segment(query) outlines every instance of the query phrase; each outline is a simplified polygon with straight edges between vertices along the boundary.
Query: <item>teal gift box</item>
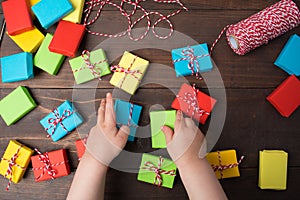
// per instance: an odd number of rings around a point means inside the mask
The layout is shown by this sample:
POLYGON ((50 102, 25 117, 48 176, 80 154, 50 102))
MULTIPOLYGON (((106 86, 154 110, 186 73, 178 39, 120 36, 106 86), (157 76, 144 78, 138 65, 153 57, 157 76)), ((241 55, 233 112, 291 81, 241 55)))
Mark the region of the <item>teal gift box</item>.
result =
POLYGON ((52 139, 55 142, 59 140, 65 136, 70 132, 83 123, 83 120, 81 116, 77 111, 73 104, 71 103, 67 100, 62 104, 58 107, 53 110, 53 111, 40 121, 40 123, 45 129, 45 130, 52 139))
POLYGON ((33 70, 33 61, 32 54, 27 52, 23 52, 16 54, 12 55, 1 58, 1 60, 2 82, 5 83, 21 81, 29 79, 34 77, 33 70))
POLYGON ((177 77, 181 76, 185 76, 192 75, 194 70, 194 74, 198 73, 203 72, 211 71, 213 67, 207 44, 206 43, 192 46, 188 46, 183 48, 173 49, 171 53, 172 53, 172 58, 176 73, 177 77))
POLYGON ((130 134, 128 138, 128 141, 134 141, 135 133, 136 135, 136 130, 138 126, 138 124, 142 109, 142 106, 141 106, 128 102, 118 99, 115 101, 114 110, 115 108, 117 126, 119 127, 123 125, 129 125, 130 130, 130 134))
POLYGON ((168 159, 167 159, 157 156, 145 153, 142 155, 142 159, 137 179, 141 181, 168 188, 173 188, 177 168, 174 162, 168 159), (161 178, 157 177, 160 176, 161 178))

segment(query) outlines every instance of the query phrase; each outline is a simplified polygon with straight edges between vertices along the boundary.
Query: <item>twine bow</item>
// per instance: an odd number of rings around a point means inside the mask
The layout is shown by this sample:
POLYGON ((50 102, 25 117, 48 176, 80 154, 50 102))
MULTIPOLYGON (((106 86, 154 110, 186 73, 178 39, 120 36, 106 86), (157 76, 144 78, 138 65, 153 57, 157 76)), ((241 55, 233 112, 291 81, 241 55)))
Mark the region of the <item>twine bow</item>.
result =
POLYGON ((161 186, 163 182, 162 176, 160 175, 164 174, 172 176, 176 176, 175 171, 176 170, 169 170, 169 171, 161 169, 162 164, 164 160, 165 159, 160 156, 159 158, 157 168, 153 163, 149 162, 144 163, 144 167, 141 168, 144 169, 145 169, 155 173, 154 185, 161 186))
POLYGON ((53 118, 49 118, 47 122, 48 122, 49 125, 50 126, 44 129, 47 131, 52 128, 53 128, 50 134, 47 135, 47 137, 49 137, 53 135, 56 130, 57 126, 60 125, 67 133, 69 132, 63 124, 63 120, 67 118, 73 114, 74 112, 69 111, 71 110, 64 110, 61 116, 60 115, 56 107, 52 112, 55 117, 53 118))
POLYGON ((14 166, 20 168, 21 170, 25 170, 25 168, 21 166, 16 163, 16 160, 18 157, 19 152, 22 147, 22 146, 23 145, 19 146, 16 152, 10 159, 2 158, 1 160, 7 161, 9 165, 8 164, 8 168, 5 174, 5 177, 9 179, 8 185, 7 184, 6 191, 9 191, 10 186, 12 181, 13 173, 13 168, 14 166), (9 175, 9 178, 8 177, 9 175))
POLYGON ((188 47, 182 50, 181 53, 181 55, 184 57, 174 60, 173 63, 184 61, 188 61, 188 69, 191 70, 193 76, 194 75, 195 75, 197 79, 201 80, 203 79, 200 74, 200 65, 198 59, 208 56, 211 56, 208 54, 198 55, 198 56, 194 54, 194 49, 189 46, 188 47))
POLYGON ((240 164, 244 158, 244 157, 243 155, 237 163, 228 164, 226 165, 222 165, 222 161, 220 151, 218 151, 218 157, 219 165, 211 165, 214 171, 220 171, 221 179, 223 178, 223 172, 224 170, 233 168, 239 166, 237 165, 241 165, 240 164))

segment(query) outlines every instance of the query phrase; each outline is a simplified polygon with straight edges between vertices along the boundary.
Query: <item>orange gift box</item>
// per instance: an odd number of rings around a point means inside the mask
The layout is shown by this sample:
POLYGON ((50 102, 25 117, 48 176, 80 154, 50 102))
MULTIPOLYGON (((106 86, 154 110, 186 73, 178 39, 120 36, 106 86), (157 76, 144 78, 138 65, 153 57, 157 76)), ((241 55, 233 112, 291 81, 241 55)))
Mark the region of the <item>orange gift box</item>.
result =
POLYGON ((38 182, 52 179, 64 176, 66 176, 70 173, 70 169, 67 156, 66 151, 65 149, 60 149, 62 150, 59 150, 48 152, 42 154, 38 151, 39 155, 33 156, 31 157, 32 165, 34 173, 35 181, 38 182), (52 176, 47 172, 52 172, 52 176), (47 167, 49 168, 47 171, 47 167))
POLYGON ((213 98, 209 96, 195 88, 187 84, 183 84, 181 87, 179 92, 176 98, 173 102, 171 107, 177 110, 180 110, 189 116, 200 122, 201 124, 205 124, 205 123, 217 101, 213 98))
POLYGON ((78 159, 79 160, 81 159, 84 154, 86 149, 85 144, 85 142, 86 144, 85 139, 80 139, 75 142, 77 151, 78 159))

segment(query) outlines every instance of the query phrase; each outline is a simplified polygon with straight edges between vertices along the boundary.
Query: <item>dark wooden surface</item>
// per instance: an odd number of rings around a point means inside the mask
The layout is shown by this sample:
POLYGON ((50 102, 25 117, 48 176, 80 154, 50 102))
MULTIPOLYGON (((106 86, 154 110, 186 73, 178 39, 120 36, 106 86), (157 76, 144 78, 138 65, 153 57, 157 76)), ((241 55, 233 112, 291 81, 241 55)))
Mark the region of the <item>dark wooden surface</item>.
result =
MULTIPOLYGON (((235 148, 239 155, 247 156, 240 167, 241 177, 224 180, 221 183, 229 199, 299 199, 300 167, 300 152, 299 148, 300 136, 300 116, 299 109, 288 119, 281 117, 278 113, 265 99, 288 75, 276 67, 273 63, 287 40, 292 34, 300 32, 299 27, 244 56, 239 56, 233 53, 226 43, 224 38, 220 41, 213 54, 213 58, 221 74, 226 89, 227 107, 225 124, 222 134, 213 150, 235 148), (258 188, 258 151, 263 149, 283 149, 289 153, 287 191, 263 191, 258 188)), ((93 112, 107 92, 115 89, 109 84, 110 76, 104 77, 95 90, 90 84, 83 85, 81 89, 74 89, 74 80, 67 58, 58 75, 53 77, 44 72, 36 69, 34 79, 22 82, 8 84, 0 83, 0 98, 2 98, 16 87, 20 85, 28 86, 39 106, 16 124, 8 127, 0 119, 0 154, 2 156, 10 139, 16 139, 32 148, 36 147, 43 151, 49 151, 61 148, 67 148, 72 171, 71 175, 56 180, 50 184, 48 182, 38 183, 33 182, 33 174, 31 170, 27 171, 23 180, 18 184, 12 186, 9 192, 5 192, 6 179, 0 178, 0 199, 65 199, 70 185, 78 164, 74 141, 79 138, 76 131, 55 144, 47 137, 39 122, 52 108, 59 105, 65 100, 74 98, 75 103, 86 122, 80 129, 81 133, 86 133, 94 123, 93 112), (75 98, 74 94, 81 94, 75 98)), ((210 46, 225 25, 237 22, 250 15, 276 2, 275 0, 262 1, 258 0, 197 0, 189 1, 183 1, 190 10, 172 18, 176 30, 185 34, 200 43, 207 42, 210 46)), ((106 199, 188 199, 179 175, 176 179, 174 189, 159 188, 137 181, 136 174, 120 172, 111 168, 108 173, 105 194, 106 199)), ((149 125, 149 110, 153 104, 159 104, 168 109, 175 96, 171 89, 177 90, 181 81, 167 70, 156 65, 151 65, 144 80, 152 83, 143 85, 131 99, 144 106, 140 125, 145 127, 149 125)), ((103 14, 103 21, 94 26, 97 30, 105 30, 109 32, 118 32, 125 28, 123 19, 118 12, 108 7, 103 14)), ((166 51, 140 47, 133 52, 151 62, 165 65, 172 70, 170 52, 166 51)), ((196 81, 194 77, 188 77, 189 82, 196 82, 205 92, 222 90, 222 81, 217 79, 216 73, 208 73, 204 76, 211 81, 209 86, 202 82, 196 81)), ((148 152, 152 150, 150 138, 139 138, 133 143, 128 144, 125 149, 134 152, 148 152)), ((5 35, 1 48, 1 57, 22 51, 5 35)), ((91 50, 106 38, 86 35, 80 49, 86 49, 91 50)), ((163 13, 170 13, 175 7, 155 4, 149 1, 142 3, 148 8, 159 10, 163 13)), ((109 50, 105 49, 108 55, 114 50, 124 51, 121 44, 114 44, 109 50)), ((216 109, 226 102, 222 97, 218 102, 216 109)), ((175 41, 179 47, 187 44, 183 41, 175 41)), ((209 124, 200 127, 205 133, 209 124)), ((47 32, 55 32, 55 26, 47 32)), ((4 16, 0 9, 0 20, 4 16)), ((148 130, 143 136, 151 135, 148 130)), ((119 61, 115 58, 114 63, 119 61)))

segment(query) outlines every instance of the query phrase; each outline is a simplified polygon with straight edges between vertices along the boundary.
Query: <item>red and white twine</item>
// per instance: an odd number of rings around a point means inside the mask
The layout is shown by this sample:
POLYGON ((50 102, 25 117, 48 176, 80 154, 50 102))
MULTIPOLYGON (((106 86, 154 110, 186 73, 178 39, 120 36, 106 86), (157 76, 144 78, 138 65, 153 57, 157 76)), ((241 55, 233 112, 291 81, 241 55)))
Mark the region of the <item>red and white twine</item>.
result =
POLYGON ((158 3, 171 4, 175 3, 179 5, 180 9, 168 15, 164 15, 157 11, 147 11, 141 4, 142 0, 121 0, 120 4, 113 3, 111 0, 91 0, 86 2, 87 6, 86 10, 83 12, 85 13, 84 22, 87 32, 93 35, 100 36, 109 37, 114 38, 123 36, 128 35, 131 40, 136 41, 142 40, 148 33, 151 29, 156 38, 165 39, 170 37, 174 31, 174 27, 170 19, 172 17, 178 14, 183 10, 188 11, 188 9, 178 0, 167 0, 169 1, 161 0, 154 0, 154 2, 158 3), (120 11, 121 15, 127 19, 127 30, 117 34, 102 33, 93 31, 88 28, 88 27, 96 22, 100 17, 104 8, 107 4, 116 8, 120 11), (148 20, 147 21, 147 25, 146 29, 144 33, 137 37, 132 37, 132 30, 136 24, 137 24, 144 19, 148 20), (170 26, 170 31, 168 35, 162 36, 156 32, 155 28, 161 21, 165 21, 170 26), (135 14, 139 9, 143 13, 140 17, 133 21, 132 18, 135 14), (133 7, 133 9, 129 14, 124 8, 125 3, 133 7), (89 20, 91 16, 93 8, 99 7, 96 14, 93 18, 89 20), (152 24, 150 17, 152 15, 157 15, 159 18, 152 24))
MULTIPOLYGON (((137 127, 139 126, 133 123, 131 123, 132 121, 133 114, 134 104, 130 103, 129 104, 129 114, 128 121, 126 125, 129 127, 139 128, 137 127)), ((117 123, 117 124, 120 128, 123 124, 121 123, 117 123)))
POLYGON ((149 162, 145 162, 143 167, 141 168, 155 173, 154 185, 161 186, 163 184, 163 180, 161 175, 164 174, 172 176, 176 176, 175 170, 169 170, 169 171, 161 169, 162 164, 164 161, 164 157, 163 159, 160 155, 157 166, 157 168, 153 163, 149 162))

